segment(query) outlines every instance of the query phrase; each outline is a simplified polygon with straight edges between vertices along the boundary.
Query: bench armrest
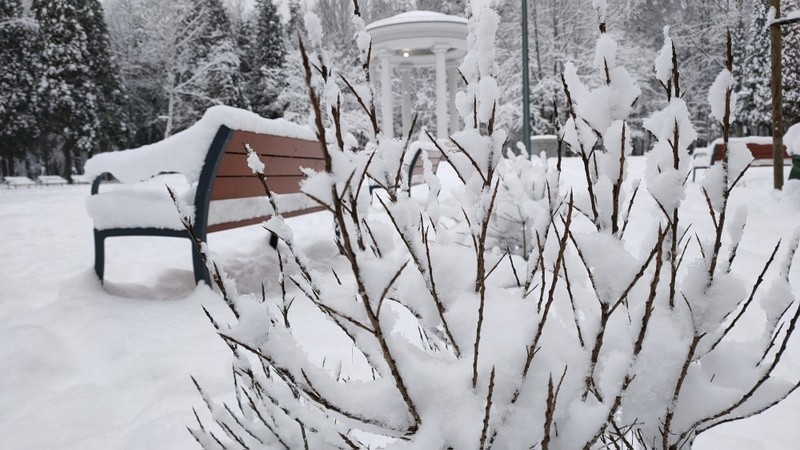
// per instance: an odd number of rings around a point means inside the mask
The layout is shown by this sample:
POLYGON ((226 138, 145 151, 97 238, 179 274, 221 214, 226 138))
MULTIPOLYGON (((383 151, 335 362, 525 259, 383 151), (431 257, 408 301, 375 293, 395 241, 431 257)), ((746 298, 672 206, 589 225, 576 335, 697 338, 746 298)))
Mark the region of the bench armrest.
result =
POLYGON ((99 175, 95 177, 91 185, 91 195, 95 195, 98 194, 100 184, 105 177, 108 176, 114 176, 110 173, 108 172, 104 172, 99 175))

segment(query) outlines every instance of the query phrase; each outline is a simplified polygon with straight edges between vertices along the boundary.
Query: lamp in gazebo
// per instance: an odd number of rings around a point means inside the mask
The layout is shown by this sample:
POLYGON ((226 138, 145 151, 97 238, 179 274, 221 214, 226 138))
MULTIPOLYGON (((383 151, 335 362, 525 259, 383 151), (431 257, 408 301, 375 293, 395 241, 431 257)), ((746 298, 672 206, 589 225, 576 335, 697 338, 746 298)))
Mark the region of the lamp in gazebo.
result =
POLYGON ((384 134, 390 137, 394 136, 392 93, 392 69, 396 66, 401 69, 401 81, 402 99, 401 103, 402 135, 407 134, 411 126, 412 116, 411 110, 410 75, 409 69, 413 67, 433 66, 435 70, 436 102, 436 120, 437 138, 444 139, 449 136, 450 130, 458 129, 458 116, 455 109, 455 93, 459 77, 457 66, 466 54, 467 20, 463 18, 429 11, 411 11, 371 23, 366 28, 372 37, 373 53, 380 63, 381 105, 382 126, 384 134))

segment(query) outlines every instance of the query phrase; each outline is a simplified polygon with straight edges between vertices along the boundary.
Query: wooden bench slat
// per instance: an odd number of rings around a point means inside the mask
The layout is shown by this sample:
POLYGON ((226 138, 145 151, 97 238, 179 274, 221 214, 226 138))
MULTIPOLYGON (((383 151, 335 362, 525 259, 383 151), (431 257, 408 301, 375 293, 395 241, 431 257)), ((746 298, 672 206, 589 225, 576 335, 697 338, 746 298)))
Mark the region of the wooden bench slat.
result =
MULTIPOLYGON (((265 195, 264 189, 260 181, 256 177, 252 175, 248 177, 217 177, 212 185, 210 201, 263 196, 265 195)), ((299 183, 306 177, 301 175, 294 176, 274 177, 268 180, 268 185, 273 192, 279 194, 295 193, 299 191, 299 183)))
MULTIPOLYGON (((240 221, 223 223, 214 225, 209 225, 207 229, 209 233, 237 228, 247 226, 259 224, 270 218, 270 216, 264 216, 262 217, 254 218, 240 221)), ((283 217, 288 218, 302 215, 317 212, 324 210, 321 206, 312 208, 304 209, 283 214, 283 217)))
POLYGON ((322 158, 322 151, 318 142, 286 137, 269 135, 263 135, 255 133, 237 130, 233 132, 226 148, 226 153, 245 153, 244 144, 247 143, 259 154, 279 154, 285 157, 318 158, 322 158))
MULTIPOLYGON (((307 167, 319 171, 324 169, 324 160, 319 158, 267 156, 261 159, 265 164, 265 173, 266 177, 291 175, 293 176, 302 175, 298 167, 307 167)), ((252 176, 252 172, 247 163, 247 156, 243 153, 235 153, 227 152, 222 158, 217 170, 217 177, 234 176, 252 176)))
MULTIPOLYGON (((421 156, 415 160, 415 164, 411 171, 411 184, 414 185, 425 184, 424 175, 424 164, 421 156)), ((443 158, 440 152, 438 150, 434 152, 427 152, 432 165, 433 172, 436 173, 443 158)))
MULTIPOLYGON (((761 144, 749 142, 745 144, 751 152, 754 160, 772 160, 773 156, 773 149, 771 144, 761 144)), ((723 145, 721 144, 716 144, 714 148, 714 161, 722 161, 724 156, 723 145)), ((784 159, 791 159, 790 155, 788 155, 786 147, 784 145, 784 159)))

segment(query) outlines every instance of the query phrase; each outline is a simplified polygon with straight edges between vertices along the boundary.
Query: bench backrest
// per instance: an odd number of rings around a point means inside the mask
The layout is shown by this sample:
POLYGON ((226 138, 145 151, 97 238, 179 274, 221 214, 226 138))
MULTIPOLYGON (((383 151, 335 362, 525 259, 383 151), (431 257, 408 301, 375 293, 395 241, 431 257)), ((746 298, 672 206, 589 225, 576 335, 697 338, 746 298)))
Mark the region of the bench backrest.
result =
POLYGON ((408 181, 409 187, 425 183, 424 174, 424 164, 422 155, 422 151, 427 152, 428 157, 431 162, 433 172, 436 173, 439 165, 443 157, 440 151, 431 145, 432 146, 422 146, 416 151, 411 160, 410 164, 409 177, 408 181))
MULTIPOLYGON (((214 201, 265 196, 264 188, 259 180, 252 172, 247 163, 247 156, 244 144, 249 144, 260 156, 265 165, 268 186, 272 192, 279 194, 300 193, 300 183, 305 177, 299 168, 304 167, 320 170, 324 169, 324 161, 319 142, 309 140, 262 134, 230 129, 221 125, 207 154, 198 184, 195 200, 196 224, 207 224, 210 202, 214 201)), ((269 216, 234 222, 220 223, 208 226, 205 230, 196 230, 201 234, 260 223, 269 216)), ((294 211, 286 216, 297 215, 318 210, 322 208, 308 208, 294 211)))
MULTIPOLYGON (((755 160, 763 160, 767 159, 771 160, 773 157, 773 149, 771 144, 767 144, 748 142, 746 144, 752 155, 755 160)), ((713 161, 722 161, 724 154, 724 144, 719 143, 714 145, 713 154, 714 156, 713 161)), ((790 158, 784 145, 784 159, 790 158)))

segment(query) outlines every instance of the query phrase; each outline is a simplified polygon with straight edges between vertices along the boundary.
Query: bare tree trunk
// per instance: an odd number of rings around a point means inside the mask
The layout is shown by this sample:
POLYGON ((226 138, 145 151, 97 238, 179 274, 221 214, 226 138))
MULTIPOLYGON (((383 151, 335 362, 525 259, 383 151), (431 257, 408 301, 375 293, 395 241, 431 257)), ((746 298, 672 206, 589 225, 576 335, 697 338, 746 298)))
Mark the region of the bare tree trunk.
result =
POLYGON ((63 176, 71 185, 72 181, 72 171, 73 159, 72 150, 74 146, 75 142, 73 139, 68 139, 64 144, 62 150, 64 158, 64 163, 62 171, 63 176))
MULTIPOLYGON (((782 32, 781 25, 777 23, 773 23, 770 27, 771 53, 771 80, 772 102, 772 123, 773 145, 774 183, 774 188, 780 190, 783 186, 784 171, 783 168, 783 129, 784 129, 782 88, 783 90, 782 73, 782 32)), ((781 18, 780 7, 780 0, 771 0, 771 5, 775 10, 775 20, 781 18)))
MULTIPOLYGON (((553 47, 557 48, 559 40, 558 20, 556 11, 558 3, 558 0, 553 0, 551 7, 552 18, 553 34, 553 47)), ((554 56, 553 63, 553 74, 557 76, 560 72, 559 63, 559 58, 554 56)))
POLYGON ((173 120, 175 101, 175 94, 173 90, 171 90, 169 96, 168 109, 166 121, 166 125, 164 135, 164 139, 168 138, 171 134, 173 126, 173 120))
POLYGON ((542 65, 540 51, 540 40, 538 22, 538 7, 537 9, 538 0, 532 0, 533 8, 532 10, 533 14, 534 40, 536 60, 537 64, 537 70, 538 80, 536 81, 543 79, 542 65))

